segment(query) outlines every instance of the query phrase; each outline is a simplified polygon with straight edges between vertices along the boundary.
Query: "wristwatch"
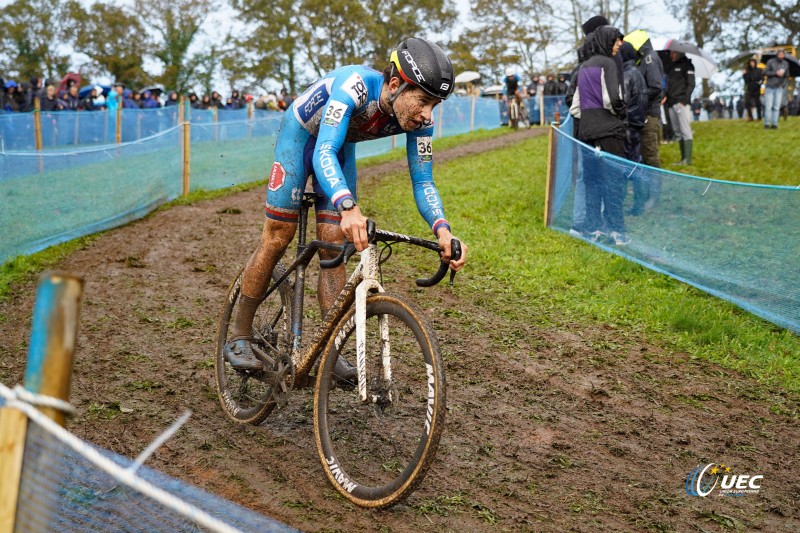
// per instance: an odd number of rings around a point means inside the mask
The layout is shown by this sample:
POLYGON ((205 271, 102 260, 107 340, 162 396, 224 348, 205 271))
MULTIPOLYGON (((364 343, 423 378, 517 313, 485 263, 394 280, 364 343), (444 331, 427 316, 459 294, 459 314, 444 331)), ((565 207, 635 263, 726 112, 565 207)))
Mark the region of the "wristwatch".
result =
POLYGON ((340 214, 344 211, 349 211, 353 209, 356 205, 355 201, 351 198, 345 198, 339 205, 338 210, 340 214))

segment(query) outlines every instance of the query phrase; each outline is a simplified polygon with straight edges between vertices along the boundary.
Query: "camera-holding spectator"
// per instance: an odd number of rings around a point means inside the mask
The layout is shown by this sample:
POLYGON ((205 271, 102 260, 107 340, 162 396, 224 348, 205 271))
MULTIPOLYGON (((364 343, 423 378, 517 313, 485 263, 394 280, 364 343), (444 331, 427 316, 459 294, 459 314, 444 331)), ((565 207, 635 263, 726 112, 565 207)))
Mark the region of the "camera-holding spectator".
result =
POLYGON ((23 110, 25 105, 24 97, 18 90, 18 85, 13 79, 5 82, 4 87, 3 110, 11 112, 19 112, 23 110))

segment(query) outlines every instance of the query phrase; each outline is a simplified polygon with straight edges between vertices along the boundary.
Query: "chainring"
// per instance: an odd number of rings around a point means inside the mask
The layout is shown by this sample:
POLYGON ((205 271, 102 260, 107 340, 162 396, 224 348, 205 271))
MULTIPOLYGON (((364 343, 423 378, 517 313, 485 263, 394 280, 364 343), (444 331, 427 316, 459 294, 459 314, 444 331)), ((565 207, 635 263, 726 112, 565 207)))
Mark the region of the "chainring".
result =
POLYGON ((295 366, 290 356, 283 354, 276 359, 273 368, 275 375, 274 379, 271 384, 272 388, 272 396, 277 405, 285 405, 294 386, 295 378, 295 366))

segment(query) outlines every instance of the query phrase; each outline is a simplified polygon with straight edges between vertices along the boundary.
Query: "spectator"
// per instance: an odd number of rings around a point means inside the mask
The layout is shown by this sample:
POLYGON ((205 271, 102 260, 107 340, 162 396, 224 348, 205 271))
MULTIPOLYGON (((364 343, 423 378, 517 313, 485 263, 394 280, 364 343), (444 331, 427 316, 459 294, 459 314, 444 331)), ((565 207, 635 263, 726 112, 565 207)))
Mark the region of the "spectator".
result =
POLYGON ((78 111, 83 109, 83 100, 80 98, 77 83, 70 84, 68 89, 67 94, 64 98, 64 110, 71 111, 78 111))
POLYGON ((112 87, 107 98, 107 106, 109 111, 115 111, 119 108, 123 106, 123 100, 124 86, 121 82, 116 82, 112 87))
POLYGON ((209 107, 214 107, 220 109, 224 107, 224 104, 221 97, 220 93, 216 91, 212 91, 210 99, 210 103, 209 107))
POLYGON ((544 87, 544 96, 554 96, 558 94, 558 83, 554 79, 553 74, 548 74, 546 80, 544 87))
MULTIPOLYGON (((574 172, 576 177, 573 212, 573 223, 570 231, 570 235, 581 236, 589 236, 586 221, 586 190, 584 180, 584 172, 577 166, 588 158, 588 154, 582 150, 578 152, 580 157, 573 158, 574 172)), ((569 87, 565 99, 570 109, 574 101, 574 95, 577 88, 577 78, 581 65, 591 56, 592 34, 597 28, 608 25, 609 21, 601 15, 592 17, 582 24, 581 28, 585 36, 584 42, 577 50, 578 65, 571 74, 569 87)), ((578 137, 580 119, 573 115, 573 136, 578 137)), ((544 78, 540 76, 539 90, 543 96, 544 78)))
POLYGON ((681 160, 677 163, 681 165, 692 165, 693 136, 691 126, 691 116, 690 103, 695 85, 694 66, 684 53, 670 51, 671 64, 667 74, 667 84, 665 104, 670 114, 671 123, 680 143, 681 153, 681 160))
POLYGON ((143 104, 142 100, 142 96, 140 92, 135 90, 131 92, 131 98, 134 103, 136 108, 141 109, 143 104))
MULTIPOLYGON (((623 61, 624 73, 624 100, 626 104, 627 116, 627 124, 625 144, 625 158, 635 163, 640 163, 642 159, 640 151, 641 137, 641 132, 644 127, 648 111, 647 88, 644 78, 636 65, 636 52, 630 43, 624 42, 620 47, 620 54, 623 61)), ((634 192, 634 200, 638 199, 639 203, 634 202, 629 214, 636 216, 643 212, 645 197, 641 191, 638 195, 634 192)), ((642 187, 642 180, 638 174, 632 178, 634 191, 642 187)))
POLYGON ((764 71, 758 67, 756 59, 750 59, 743 75, 745 87, 745 107, 747 114, 747 121, 750 122, 756 119, 753 115, 753 109, 755 108, 757 112, 757 120, 762 120, 761 99, 761 86, 764 76, 764 71))
POLYGON ((139 105, 134 98, 134 92, 129 89, 124 89, 123 94, 123 109, 139 109, 139 105))
POLYGON ((558 74, 558 80, 556 84, 557 88, 556 90, 556 94, 561 95, 566 95, 568 88, 568 84, 566 78, 564 74, 558 74))
POLYGON ((234 109, 239 109, 247 107, 247 102, 244 96, 240 94, 238 90, 233 89, 231 95, 232 104, 234 109))
MULTIPOLYGON (((580 119, 578 138, 596 149, 621 157, 625 156, 625 122, 627 115, 617 63, 613 58, 618 52, 624 36, 614 27, 606 25, 596 29, 587 40, 589 44, 588 59, 581 65, 577 75, 575 92, 569 113, 580 119)), ((625 176, 617 172, 605 172, 600 157, 593 155, 585 158, 583 172, 586 195, 586 227, 592 239, 596 241, 604 238, 606 229, 612 242, 618 246, 631 242, 626 235, 622 208, 626 182, 625 176)))
MULTIPOLYGON (((638 66, 646 82, 647 88, 648 111, 646 121, 641 136, 641 154, 645 164, 657 168, 661 167, 659 155, 659 134, 660 126, 663 74, 663 66, 657 53, 653 48, 648 33, 643 30, 637 30, 626 36, 625 40, 632 44, 638 55, 638 66)), ((645 209, 650 209, 656 205, 660 196, 661 178, 654 174, 649 183, 644 184, 646 190, 640 191, 647 196, 645 203, 645 209)))
POLYGON ((179 100, 178 95, 176 91, 170 91, 167 100, 164 105, 167 107, 174 106, 179 104, 179 100))
POLYGON ((95 110, 94 101, 98 94, 95 87, 92 87, 88 95, 80 99, 79 109, 82 110, 92 111, 95 110))
POLYGON ((3 102, 5 111, 14 112, 20 112, 24 107, 24 98, 22 94, 18 92, 18 86, 16 82, 11 80, 5 82, 4 87, 4 97, 3 102))
POLYGON ((30 90, 25 93, 25 107, 26 111, 33 111, 35 107, 34 101, 37 97, 41 99, 44 95, 42 89, 42 82, 40 78, 35 76, 30 79, 30 90))
POLYGON ((189 99, 190 107, 193 109, 202 109, 201 104, 201 102, 196 93, 192 92, 189 95, 189 99))
POLYGON ((156 109, 160 107, 159 102, 153 96, 152 91, 147 90, 142 93, 142 97, 141 104, 143 109, 156 109))
POLYGON ((777 51, 776 57, 769 60, 766 65, 765 73, 766 79, 764 99, 765 100, 764 125, 765 129, 777 129, 778 119, 783 98, 788 83, 789 65, 786 59, 784 50, 781 49, 777 51))
POLYGON ((211 98, 208 94, 204 94, 200 102, 200 106, 199 109, 208 110, 211 106, 211 98))
POLYGON ((280 92, 281 95, 278 101, 279 108, 284 111, 289 107, 294 100, 289 96, 286 88, 282 88, 280 92))
POLYGON ((44 96, 40 101, 41 111, 48 112, 61 111, 64 107, 56 97, 56 86, 50 83, 45 89, 44 96))
POLYGON ((694 121, 699 121, 702 108, 702 104, 699 98, 694 98, 691 105, 692 112, 694 121))

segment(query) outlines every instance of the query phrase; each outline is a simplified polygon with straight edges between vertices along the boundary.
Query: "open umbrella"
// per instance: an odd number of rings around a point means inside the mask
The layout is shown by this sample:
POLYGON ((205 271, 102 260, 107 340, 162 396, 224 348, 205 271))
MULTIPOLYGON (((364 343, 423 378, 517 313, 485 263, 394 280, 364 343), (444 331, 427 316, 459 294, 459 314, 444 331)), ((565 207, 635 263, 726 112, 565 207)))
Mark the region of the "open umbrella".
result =
POLYGON ((503 93, 504 89, 504 85, 494 85, 485 88, 482 92, 480 96, 493 96, 498 95, 503 93))
POLYGON ((749 51, 742 52, 724 62, 722 66, 727 69, 734 70, 745 68, 750 59, 757 59, 758 51, 756 50, 751 50, 749 51))
POLYGON ((707 52, 690 42, 669 39, 665 45, 663 50, 658 52, 666 71, 670 63, 668 52, 680 52, 686 54, 693 64, 695 68, 695 78, 709 78, 719 70, 716 63, 707 52), (661 52, 667 52, 665 61, 665 55, 661 52))
POLYGON ((107 96, 110 90, 110 86, 104 85, 92 85, 83 87, 79 91, 79 95, 82 99, 88 96, 92 89, 100 88, 102 89, 101 93, 97 94, 97 96, 107 96))
MULTIPOLYGON (((797 58, 788 53, 785 53, 785 59, 789 65, 789 77, 796 77, 800 76, 800 63, 797 58)), ((761 62, 765 63, 771 59, 776 57, 777 54, 774 52, 765 52, 761 57, 761 62)))
POLYGON ((464 83, 468 83, 480 79, 481 75, 477 72, 473 71, 465 71, 460 73, 456 76, 454 80, 456 84, 464 83))
POLYGON ((68 85, 75 84, 80 85, 81 81, 81 76, 76 73, 68 73, 61 80, 57 89, 57 94, 67 90, 68 85))
POLYGON ((138 92, 143 93, 146 91, 150 91, 156 98, 161 95, 164 91, 163 87, 159 85, 153 85, 146 87, 143 88, 138 92))

